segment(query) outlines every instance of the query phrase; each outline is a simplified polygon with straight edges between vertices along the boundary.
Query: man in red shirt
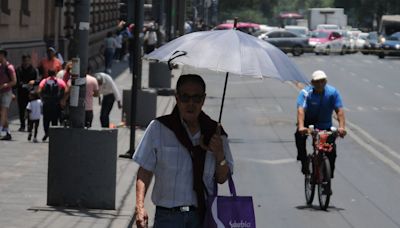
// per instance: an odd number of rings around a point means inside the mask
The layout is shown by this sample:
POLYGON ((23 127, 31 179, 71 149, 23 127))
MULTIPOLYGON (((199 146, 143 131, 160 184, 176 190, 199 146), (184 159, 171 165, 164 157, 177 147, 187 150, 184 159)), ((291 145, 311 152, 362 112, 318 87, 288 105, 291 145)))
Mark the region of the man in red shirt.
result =
POLYGON ((48 130, 51 122, 53 126, 57 126, 61 115, 61 100, 67 91, 67 87, 65 83, 62 79, 57 79, 55 71, 49 69, 48 73, 48 77, 42 80, 39 85, 38 91, 41 97, 43 105, 43 125, 45 134, 42 141, 46 141, 48 137, 48 130))
POLYGON ((51 70, 55 72, 57 74, 61 69, 62 71, 62 64, 60 60, 56 58, 56 51, 54 48, 50 47, 47 50, 47 58, 42 59, 40 63, 38 68, 41 75, 43 79, 48 77, 48 71, 51 70))
POLYGON ((14 66, 10 64, 7 60, 7 51, 3 49, 0 49, 0 140, 11 140, 11 136, 10 132, 8 128, 8 113, 9 107, 11 103, 13 95, 12 91, 12 87, 16 85, 16 75, 15 71, 14 66))

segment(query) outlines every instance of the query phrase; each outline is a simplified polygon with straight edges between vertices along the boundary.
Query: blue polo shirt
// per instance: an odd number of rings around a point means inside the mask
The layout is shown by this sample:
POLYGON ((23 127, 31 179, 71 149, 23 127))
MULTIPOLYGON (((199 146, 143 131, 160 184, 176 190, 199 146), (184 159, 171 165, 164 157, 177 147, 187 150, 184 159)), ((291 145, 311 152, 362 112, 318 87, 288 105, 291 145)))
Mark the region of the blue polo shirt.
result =
POLYGON ((338 91, 332 86, 326 85, 324 89, 324 95, 318 94, 313 92, 313 86, 308 86, 301 90, 297 99, 297 107, 303 107, 305 111, 305 127, 308 127, 308 125, 312 124, 318 129, 323 129, 328 130, 332 125, 332 115, 334 110, 343 107, 342 100, 340 95, 338 91))

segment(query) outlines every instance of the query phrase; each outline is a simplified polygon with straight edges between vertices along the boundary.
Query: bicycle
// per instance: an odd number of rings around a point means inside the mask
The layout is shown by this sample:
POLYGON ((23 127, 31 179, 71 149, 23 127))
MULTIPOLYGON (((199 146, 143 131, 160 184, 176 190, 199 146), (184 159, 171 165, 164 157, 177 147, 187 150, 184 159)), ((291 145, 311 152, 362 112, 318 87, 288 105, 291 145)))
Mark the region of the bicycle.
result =
POLYGON ((311 205, 312 204, 315 192, 315 186, 318 185, 318 195, 320 208, 323 210, 327 210, 329 204, 332 191, 331 190, 331 169, 329 160, 326 154, 333 151, 334 143, 338 135, 337 129, 333 126, 330 131, 314 129, 314 125, 310 125, 309 130, 312 137, 313 153, 308 155, 307 154, 307 158, 306 163, 308 167, 308 171, 305 176, 305 194, 307 205, 311 205))

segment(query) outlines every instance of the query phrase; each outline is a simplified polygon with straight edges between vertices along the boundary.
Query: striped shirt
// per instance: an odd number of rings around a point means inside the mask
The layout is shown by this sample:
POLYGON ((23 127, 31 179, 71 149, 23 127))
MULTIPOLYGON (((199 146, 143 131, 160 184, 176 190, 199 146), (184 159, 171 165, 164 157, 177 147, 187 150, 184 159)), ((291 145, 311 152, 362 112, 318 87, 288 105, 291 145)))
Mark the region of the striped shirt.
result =
MULTIPOLYGON (((152 200, 155 205, 170 208, 172 207, 192 205, 197 206, 197 200, 195 191, 193 189, 193 178, 192 161, 188 151, 178 140, 173 132, 158 121, 154 119, 149 125, 145 132, 143 137, 136 150, 133 159, 136 162, 143 168, 153 173, 155 177, 155 181, 152 196, 152 200)), ((213 193, 214 185, 214 176, 216 164, 215 158, 211 151, 207 151, 204 169, 203 180, 209 194, 213 193)), ((230 169, 232 173, 233 170, 233 161, 227 138, 222 135, 225 158, 230 169)), ((201 133, 200 131, 194 135, 188 134, 192 141, 193 145, 199 145, 201 133)), ((189 129, 184 125, 187 131, 189 129)))

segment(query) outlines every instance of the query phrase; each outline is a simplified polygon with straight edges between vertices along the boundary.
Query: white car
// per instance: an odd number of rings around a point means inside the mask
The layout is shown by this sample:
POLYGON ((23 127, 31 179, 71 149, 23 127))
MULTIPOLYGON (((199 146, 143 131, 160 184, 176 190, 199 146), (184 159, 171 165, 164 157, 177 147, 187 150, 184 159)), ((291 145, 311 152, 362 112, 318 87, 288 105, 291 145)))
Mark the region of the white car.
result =
POLYGON ((366 42, 367 38, 369 34, 367 33, 360 33, 360 35, 359 33, 355 43, 357 49, 359 50, 363 49, 366 42))
POLYGON ((328 33, 327 41, 323 42, 320 42, 316 43, 316 45, 314 49, 314 51, 316 55, 323 54, 328 55, 331 53, 339 53, 342 55, 346 53, 346 48, 344 44, 342 35, 337 31, 332 31, 328 33))
POLYGON ((316 31, 317 30, 338 30, 341 28, 337 25, 333 24, 321 24, 317 25, 316 31))

